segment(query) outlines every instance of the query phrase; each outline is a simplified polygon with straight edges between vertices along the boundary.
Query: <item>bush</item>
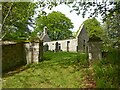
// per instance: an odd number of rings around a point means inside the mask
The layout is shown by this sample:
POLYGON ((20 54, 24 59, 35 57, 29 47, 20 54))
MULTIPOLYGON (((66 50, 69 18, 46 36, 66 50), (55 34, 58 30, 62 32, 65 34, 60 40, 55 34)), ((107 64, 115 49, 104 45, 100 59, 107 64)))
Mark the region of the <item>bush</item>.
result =
POLYGON ((108 88, 113 88, 118 87, 116 88, 120 87, 119 84, 120 86, 120 79, 119 81, 120 75, 120 66, 119 68, 120 63, 118 62, 120 62, 118 56, 119 58, 117 50, 112 50, 109 54, 107 58, 104 60, 99 61, 97 62, 93 65, 94 67, 95 76, 96 82, 97 87, 99 88, 103 87, 108 88))

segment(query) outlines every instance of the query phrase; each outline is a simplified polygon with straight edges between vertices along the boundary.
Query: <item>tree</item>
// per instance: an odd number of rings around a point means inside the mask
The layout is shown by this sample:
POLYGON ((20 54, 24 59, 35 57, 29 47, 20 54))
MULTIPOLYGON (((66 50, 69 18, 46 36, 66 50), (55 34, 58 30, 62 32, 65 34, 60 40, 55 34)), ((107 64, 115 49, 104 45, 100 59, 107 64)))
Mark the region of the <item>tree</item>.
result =
POLYGON ((109 44, 110 47, 117 47, 115 46, 119 47, 120 43, 120 27, 119 29, 120 25, 120 22, 119 24, 120 20, 120 14, 115 13, 111 16, 108 15, 104 18, 106 18, 106 21, 104 23, 104 28, 106 32, 106 36, 107 38, 106 43, 109 44))
MULTIPOLYGON (((41 6, 39 7, 44 7, 48 6, 49 9, 52 9, 52 7, 62 4, 65 4, 69 6, 70 8, 71 6, 71 13, 72 11, 76 11, 76 12, 78 15, 81 14, 83 15, 83 18, 85 16, 87 12, 91 14, 90 15, 89 17, 97 17, 99 13, 104 19, 102 20, 105 21, 107 20, 107 17, 105 16, 109 15, 109 17, 111 17, 115 14, 113 13, 119 13, 120 15, 120 1, 116 2, 117 1, 112 1, 104 0, 100 2, 101 1, 96 1, 94 0, 90 2, 87 0, 78 1, 80 0, 75 0, 69 1, 69 0, 67 1, 55 1, 41 2, 41 1, 37 4, 41 6), (92 10, 93 8, 93 12, 91 12, 92 10)), ((115 20, 118 22, 119 22, 119 20, 115 20)), ((120 35, 119 36, 120 38, 120 35)))
MULTIPOLYGON (((99 12, 103 17, 109 14, 111 17, 115 12, 120 13, 120 1, 118 2, 108 2, 107 0, 102 2, 98 2, 93 0, 93 2, 90 2, 86 0, 78 1, 79 0, 73 1, 75 0, 71 1, 67 0, 69 1, 62 1, 64 0, 60 1, 55 1, 57 0, 53 1, 49 1, 47 0, 47 2, 43 1, 40 1, 34 4, 38 4, 36 6, 40 5, 38 6, 41 7, 45 7, 43 8, 48 7, 49 9, 53 9, 51 8, 54 7, 58 5, 63 4, 63 3, 71 7, 72 7, 72 11, 76 11, 76 12, 78 15, 81 14, 84 16, 85 16, 87 11, 88 12, 92 13, 91 14, 90 16, 93 17, 91 16, 96 16, 96 18, 99 12), (90 7, 94 7, 94 12, 89 12, 92 10, 91 9, 90 7), (112 4, 112 8, 108 8, 108 6, 111 6, 112 4)), ((8 12, 10 8, 11 7, 14 5, 10 5, 13 3, 9 3, 5 11, 4 9, 3 11, 3 13, 6 11, 8 12)), ((5 30, 3 31, 7 32, 12 31, 10 30, 8 31, 8 30, 4 28, 5 30)), ((4 38, 4 34, 6 37, 6 32, 5 34, 3 32, 3 36, 4 38)), ((43 12, 44 12, 43 14, 46 12, 42 11, 43 12)), ((22 10, 25 11, 27 10, 22 10)), ((104 20, 106 19, 105 17, 104 20)), ((11 20, 6 20, 9 21, 11 20)), ((3 7, 4 8, 4 4, 3 7)), ((9 17, 9 14, 8 15, 9 17)))
POLYGON ((95 35, 99 37, 102 38, 102 36, 104 32, 104 31, 101 26, 99 20, 98 22, 96 18, 90 18, 92 19, 87 19, 87 20, 83 22, 87 31, 89 35, 89 37, 93 37, 91 36, 95 35))
POLYGON ((83 15, 83 18, 86 14, 86 12, 88 12, 92 14, 90 15, 91 17, 94 16, 98 16, 98 13, 102 15, 100 16, 105 16, 109 13, 113 14, 111 13, 116 12, 120 12, 120 1, 117 2, 113 1, 109 1, 108 3, 108 0, 99 1, 95 0, 90 0, 92 1, 86 0, 81 0, 83 1, 79 0, 72 0, 68 1, 70 0, 64 1, 65 0, 56 1, 58 0, 52 1, 46 0, 48 1, 41 1, 37 2, 38 6, 43 7, 48 7, 48 9, 52 9, 52 8, 61 4, 65 4, 69 6, 70 8, 71 6, 71 11, 76 11, 76 12, 78 15, 81 14, 83 15), (90 7, 94 7, 93 10, 94 8, 93 12, 91 12, 92 8, 90 7), (114 8, 108 8, 108 6, 112 6, 114 8))
POLYGON ((44 27, 47 26, 48 30, 48 35, 50 36, 51 40, 58 40, 67 39, 72 36, 72 32, 69 30, 73 28, 73 25, 71 24, 73 24, 70 19, 65 16, 65 15, 60 12, 57 12, 53 11, 53 12, 49 14, 46 16, 39 16, 36 21, 36 32, 35 30, 36 33, 41 31, 42 32, 44 27))
POLYGON ((32 21, 31 23, 32 19, 31 19, 34 14, 34 12, 35 4, 31 2, 3 2, 2 5, 2 14, 3 12, 2 17, 3 15, 2 19, 3 17, 2 26, 2 32, 3 36, 1 38, 4 40, 13 40, 22 39, 26 39, 26 38, 29 34, 30 32, 28 28, 28 25, 31 25, 32 21), (24 5, 24 10, 23 8, 24 5))

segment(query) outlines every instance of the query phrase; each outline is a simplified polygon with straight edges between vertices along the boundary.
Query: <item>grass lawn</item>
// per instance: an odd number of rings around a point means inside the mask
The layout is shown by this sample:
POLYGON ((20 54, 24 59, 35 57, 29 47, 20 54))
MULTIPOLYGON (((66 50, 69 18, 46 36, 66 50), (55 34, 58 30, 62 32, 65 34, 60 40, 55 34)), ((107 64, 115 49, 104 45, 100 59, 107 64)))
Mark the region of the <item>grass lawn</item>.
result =
MULTIPOLYGON (((5 75, 3 77, 3 83, 2 81, 3 86, 1 87, 6 88, 81 88, 85 87, 84 76, 83 71, 82 71, 85 67, 83 68, 81 64, 82 63, 78 63, 80 59, 84 59, 85 57, 85 55, 82 55, 78 53, 60 52, 55 53, 53 52, 45 52, 44 55, 44 61, 40 62, 39 64, 35 64, 27 65, 25 67, 26 69, 17 73, 10 75, 11 74, 5 75)), ((85 64, 86 62, 87 61, 83 61, 82 64, 85 64)))

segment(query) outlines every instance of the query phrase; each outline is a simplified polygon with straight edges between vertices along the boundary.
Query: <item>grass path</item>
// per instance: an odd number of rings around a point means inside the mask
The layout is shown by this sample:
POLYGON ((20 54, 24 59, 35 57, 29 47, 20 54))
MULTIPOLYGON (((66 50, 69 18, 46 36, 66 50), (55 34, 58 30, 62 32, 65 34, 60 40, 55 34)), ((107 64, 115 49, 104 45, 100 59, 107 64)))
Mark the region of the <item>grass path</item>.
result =
POLYGON ((84 72, 83 72, 85 68, 83 68, 79 65, 78 64, 78 60, 79 60, 78 56, 81 54, 77 53, 72 53, 62 52, 56 53, 51 52, 47 52, 45 53, 44 54, 44 61, 39 63, 40 64, 32 64, 24 67, 28 68, 27 69, 15 74, 11 75, 3 76, 3 88, 85 88, 86 86, 85 82, 86 83, 84 79, 85 79, 84 72))

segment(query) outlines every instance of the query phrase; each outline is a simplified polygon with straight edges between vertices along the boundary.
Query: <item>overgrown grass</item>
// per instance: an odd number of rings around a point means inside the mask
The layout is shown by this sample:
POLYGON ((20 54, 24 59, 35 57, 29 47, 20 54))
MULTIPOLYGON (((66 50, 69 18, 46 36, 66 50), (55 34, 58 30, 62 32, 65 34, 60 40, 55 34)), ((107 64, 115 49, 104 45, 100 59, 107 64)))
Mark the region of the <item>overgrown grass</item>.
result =
POLYGON ((119 50, 112 50, 108 55, 108 57, 104 60, 98 61, 93 64, 95 73, 96 84, 98 88, 104 88, 102 87, 107 88, 120 88, 120 62, 119 58, 120 60, 120 55, 118 51, 119 50))
MULTIPOLYGON (((88 79, 91 79, 90 82, 94 76, 94 80, 97 82, 95 84, 97 88, 120 88, 120 65, 120 59, 119 61, 120 56, 118 52, 119 51, 114 50, 112 51, 111 51, 106 59, 102 60, 97 60, 93 62, 92 66, 88 68, 89 64, 88 65, 87 55, 85 54, 76 53, 64 52, 55 52, 57 53, 51 52, 45 52, 44 55, 44 60, 41 62, 37 64, 33 63, 35 64, 27 65, 25 66, 26 70, 13 74, 4 75, 3 78, 3 88, 81 88, 86 87, 86 83, 87 84, 84 80, 86 79, 85 77, 87 76, 88 79), (91 69, 92 67, 94 71, 94 75, 91 75, 92 71, 91 69), (86 76, 85 75, 86 73, 86 76)), ((93 82, 92 82, 93 84, 95 83, 93 82)))
POLYGON ((87 56, 86 54, 75 53, 65 52, 56 52, 58 53, 50 52, 45 52, 44 55, 44 60, 38 64, 34 64, 28 65, 26 67, 27 69, 18 73, 14 74, 11 77, 10 75, 6 76, 3 77, 3 88, 80 88, 85 87, 85 83, 84 85, 83 80, 84 77, 81 71, 82 68, 84 68, 88 67, 88 61, 86 60, 87 56))

